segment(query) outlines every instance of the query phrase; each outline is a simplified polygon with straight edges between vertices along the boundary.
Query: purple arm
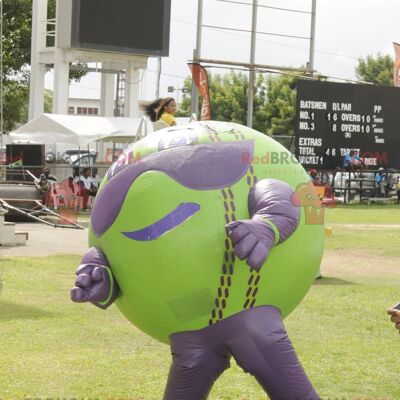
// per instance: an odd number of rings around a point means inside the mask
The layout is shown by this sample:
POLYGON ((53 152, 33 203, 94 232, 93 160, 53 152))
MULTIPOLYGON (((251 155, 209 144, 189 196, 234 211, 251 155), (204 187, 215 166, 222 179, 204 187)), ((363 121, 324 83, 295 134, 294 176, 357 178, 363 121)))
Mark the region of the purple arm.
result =
POLYGON ((248 200, 251 219, 232 222, 226 225, 230 232, 231 239, 235 246, 235 254, 242 260, 247 258, 247 264, 252 268, 258 271, 266 260, 272 248, 286 240, 297 228, 300 218, 300 209, 293 204, 291 199, 294 192, 289 185, 279 180, 271 179, 265 179, 256 183, 250 191, 248 200))
POLYGON ((91 302, 95 305, 103 309, 105 309, 113 303, 119 294, 119 288, 113 276, 108 260, 102 252, 93 246, 86 252, 81 261, 81 263, 76 272, 77 277, 75 282, 75 286, 71 290, 71 300, 75 302, 91 302))

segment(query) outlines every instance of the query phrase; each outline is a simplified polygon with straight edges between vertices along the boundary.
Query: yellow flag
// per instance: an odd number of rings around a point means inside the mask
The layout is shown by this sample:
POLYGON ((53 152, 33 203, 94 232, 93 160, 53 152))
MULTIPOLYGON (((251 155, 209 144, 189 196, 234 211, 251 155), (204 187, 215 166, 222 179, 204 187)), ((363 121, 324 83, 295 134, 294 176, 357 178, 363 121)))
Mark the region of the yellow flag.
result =
POLYGON ((9 165, 10 168, 18 168, 23 167, 23 163, 21 159, 18 160, 10 164, 9 165))

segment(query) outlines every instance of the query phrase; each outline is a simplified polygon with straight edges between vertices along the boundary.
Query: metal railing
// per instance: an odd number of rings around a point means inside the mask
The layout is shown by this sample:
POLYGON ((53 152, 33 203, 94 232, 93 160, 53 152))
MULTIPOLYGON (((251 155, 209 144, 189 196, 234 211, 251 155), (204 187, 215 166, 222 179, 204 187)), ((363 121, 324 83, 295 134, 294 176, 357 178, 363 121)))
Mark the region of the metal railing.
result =
POLYGON ((397 190, 400 190, 400 170, 388 170, 384 172, 385 176, 384 185, 384 193, 381 192, 381 189, 376 182, 375 177, 379 170, 364 170, 362 174, 358 172, 337 170, 327 172, 330 177, 330 185, 335 196, 339 198, 343 198, 343 203, 347 204, 354 200, 358 200, 361 204, 365 200, 369 201, 376 198, 387 199, 396 198, 397 190))

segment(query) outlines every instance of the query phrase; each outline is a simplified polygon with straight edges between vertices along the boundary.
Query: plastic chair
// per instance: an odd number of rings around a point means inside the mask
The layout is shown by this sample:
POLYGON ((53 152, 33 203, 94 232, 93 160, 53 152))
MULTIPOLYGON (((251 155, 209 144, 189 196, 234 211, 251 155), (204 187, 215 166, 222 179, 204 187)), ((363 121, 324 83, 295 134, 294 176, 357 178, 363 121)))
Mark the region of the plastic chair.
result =
POLYGON ((170 127, 167 123, 161 120, 158 121, 154 122, 153 123, 153 130, 155 131, 170 127))
POLYGON ((80 188, 78 184, 73 182, 72 180, 66 180, 62 181, 62 185, 65 191, 66 203, 67 208, 72 209, 79 210, 77 209, 82 208, 82 201, 80 197, 79 196, 80 188))
POLYGON ((50 190, 50 191, 46 197, 46 206, 49 199, 49 203, 53 205, 54 209, 56 210, 62 205, 66 207, 66 194, 64 189, 62 185, 57 183, 53 184, 50 190))

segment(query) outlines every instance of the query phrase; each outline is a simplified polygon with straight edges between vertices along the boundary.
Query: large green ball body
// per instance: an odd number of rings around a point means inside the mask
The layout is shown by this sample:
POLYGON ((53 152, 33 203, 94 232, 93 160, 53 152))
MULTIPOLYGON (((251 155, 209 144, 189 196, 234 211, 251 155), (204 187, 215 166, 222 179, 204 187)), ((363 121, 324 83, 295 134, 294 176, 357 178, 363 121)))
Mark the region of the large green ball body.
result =
MULTIPOLYGON (((107 256, 121 292, 116 304, 125 317, 141 330, 163 342, 168 342, 169 335, 177 332, 201 329, 252 306, 273 305, 279 308, 284 318, 297 306, 311 286, 320 265, 324 243, 323 225, 305 222, 305 210, 301 206, 301 219, 296 231, 284 242, 272 249, 269 257, 258 273, 250 269, 246 262, 234 257, 232 244, 226 235, 225 224, 233 220, 249 219, 248 202, 249 190, 256 180, 271 178, 286 182, 295 190, 298 185, 309 181, 309 177, 303 168, 284 147, 269 137, 244 126, 213 121, 206 123, 199 122, 188 125, 188 132, 198 138, 198 144, 245 140, 254 142, 254 158, 250 168, 244 176, 230 187, 213 190, 193 190, 180 184, 164 173, 153 170, 141 174, 130 187, 116 220, 101 236, 97 237, 91 228, 89 235, 90 246, 96 246, 107 256), (134 231, 153 224, 179 205, 188 202, 200 204, 200 210, 180 225, 155 240, 147 241, 134 241, 121 233, 134 231)), ((158 151, 159 142, 185 132, 185 127, 158 131, 133 144, 127 151, 132 162, 141 162, 148 155, 158 151)), ((107 190, 108 183, 105 177, 100 190, 107 190)))

